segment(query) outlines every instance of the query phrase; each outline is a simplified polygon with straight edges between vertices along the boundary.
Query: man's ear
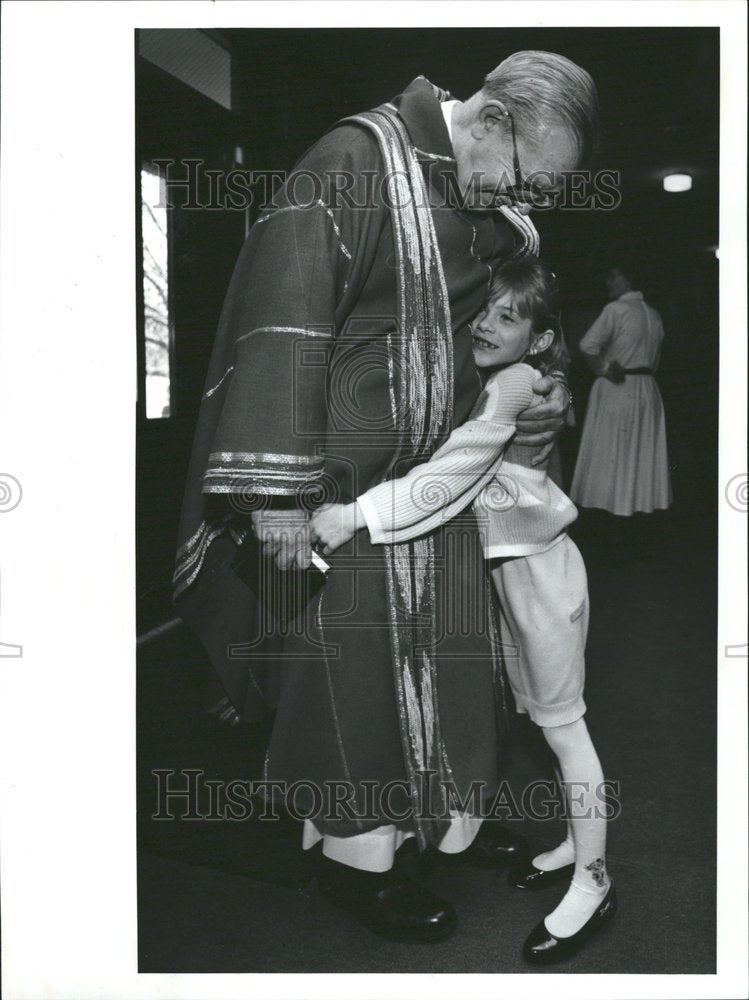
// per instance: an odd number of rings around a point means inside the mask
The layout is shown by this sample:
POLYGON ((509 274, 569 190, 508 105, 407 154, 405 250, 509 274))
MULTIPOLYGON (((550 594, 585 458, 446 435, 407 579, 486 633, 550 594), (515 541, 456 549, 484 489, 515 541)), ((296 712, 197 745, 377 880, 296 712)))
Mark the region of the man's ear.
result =
POLYGON ((531 349, 530 353, 536 355, 541 353, 549 348, 553 342, 554 338, 554 332, 551 330, 547 330, 540 334, 534 335, 531 345, 531 349))
POLYGON ((471 128, 471 134, 473 138, 479 141, 496 128, 503 125, 508 120, 508 112, 505 106, 500 100, 490 99, 483 103, 471 128))

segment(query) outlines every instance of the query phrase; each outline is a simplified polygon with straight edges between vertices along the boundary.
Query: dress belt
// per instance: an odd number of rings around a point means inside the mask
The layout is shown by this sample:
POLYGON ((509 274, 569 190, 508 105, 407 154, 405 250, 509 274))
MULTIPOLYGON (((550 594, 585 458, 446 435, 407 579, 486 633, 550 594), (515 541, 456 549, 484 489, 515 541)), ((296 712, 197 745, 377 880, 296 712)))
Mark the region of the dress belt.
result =
POLYGON ((654 375, 654 369, 647 367, 635 367, 633 368, 624 368, 623 372, 628 375, 654 375))

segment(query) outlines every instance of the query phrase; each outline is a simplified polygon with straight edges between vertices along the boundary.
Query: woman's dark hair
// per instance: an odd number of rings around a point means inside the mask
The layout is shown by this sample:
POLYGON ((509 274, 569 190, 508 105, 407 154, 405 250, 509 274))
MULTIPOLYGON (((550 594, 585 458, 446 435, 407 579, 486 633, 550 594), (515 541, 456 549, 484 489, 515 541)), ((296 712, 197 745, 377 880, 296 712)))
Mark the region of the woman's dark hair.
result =
POLYGON ((554 337, 550 346, 538 354, 528 356, 523 360, 528 364, 537 368, 544 374, 554 370, 565 370, 569 360, 563 335, 559 312, 559 289, 556 277, 549 267, 534 257, 529 257, 506 261, 499 266, 493 278, 489 293, 490 302, 507 292, 511 294, 514 307, 521 318, 531 320, 532 333, 539 334, 549 330, 553 331, 554 337))
POLYGON ((641 283, 641 276, 638 268, 636 264, 627 258, 617 258, 611 260, 608 265, 607 271, 616 271, 622 275, 628 282, 633 290, 637 290, 641 283))

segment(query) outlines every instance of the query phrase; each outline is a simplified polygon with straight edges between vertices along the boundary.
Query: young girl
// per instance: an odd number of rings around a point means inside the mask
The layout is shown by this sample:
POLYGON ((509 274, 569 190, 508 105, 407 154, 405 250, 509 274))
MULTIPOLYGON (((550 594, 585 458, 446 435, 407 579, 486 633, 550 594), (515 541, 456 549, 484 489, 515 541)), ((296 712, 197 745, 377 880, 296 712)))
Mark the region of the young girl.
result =
POLYGON ((573 877, 565 897, 527 938, 522 954, 532 963, 552 963, 573 954, 615 911, 615 891, 605 866, 605 807, 601 791, 603 775, 583 717, 584 652, 588 620, 587 580, 583 560, 565 530, 577 515, 575 507, 547 476, 545 464, 531 465, 535 450, 512 444, 517 415, 533 402, 532 382, 556 365, 564 350, 557 310, 557 285, 551 270, 533 258, 502 264, 492 283, 488 303, 473 325, 473 351, 476 364, 485 374, 485 387, 468 421, 454 431, 428 462, 412 468, 406 476, 375 486, 351 504, 325 507, 312 517, 311 537, 331 553, 361 528, 368 528, 373 543, 395 544, 427 533, 473 503, 484 551, 499 598, 503 639, 518 651, 505 660, 517 707, 539 725, 557 758, 567 798, 567 838, 556 849, 537 855, 525 868, 511 872, 510 880, 516 887, 537 889, 573 877))

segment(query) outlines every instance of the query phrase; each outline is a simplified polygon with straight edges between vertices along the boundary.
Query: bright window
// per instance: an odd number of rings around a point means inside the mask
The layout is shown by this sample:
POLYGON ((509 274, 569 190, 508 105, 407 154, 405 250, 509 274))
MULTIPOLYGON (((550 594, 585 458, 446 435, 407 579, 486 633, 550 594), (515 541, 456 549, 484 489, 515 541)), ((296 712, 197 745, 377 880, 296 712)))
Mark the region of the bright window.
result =
POLYGON ((145 405, 147 418, 164 418, 171 416, 171 324, 169 286, 168 217, 164 194, 164 186, 157 169, 150 164, 144 163, 141 170, 141 200, 144 320, 145 348, 145 405))

